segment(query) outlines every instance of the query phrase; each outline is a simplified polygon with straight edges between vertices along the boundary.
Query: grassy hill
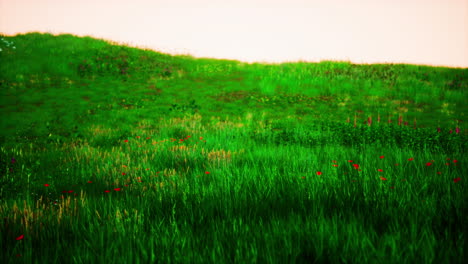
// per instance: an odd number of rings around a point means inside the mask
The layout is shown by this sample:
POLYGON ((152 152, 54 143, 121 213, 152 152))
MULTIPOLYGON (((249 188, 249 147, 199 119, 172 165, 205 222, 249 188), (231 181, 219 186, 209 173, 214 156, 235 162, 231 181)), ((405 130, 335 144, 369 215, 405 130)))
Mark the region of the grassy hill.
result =
POLYGON ((93 124, 115 127, 114 120, 119 120, 119 128, 131 127, 144 120, 155 120, 198 113, 205 121, 217 116, 221 119, 243 117, 250 113, 254 116, 261 116, 274 123, 281 123, 289 117, 303 123, 313 120, 322 120, 344 123, 349 117, 350 122, 364 123, 371 117, 375 125, 380 116, 380 122, 387 124, 389 119, 396 124, 400 117, 412 127, 416 118, 417 127, 435 129, 455 130, 458 124, 465 132, 464 115, 467 111, 466 94, 468 86, 468 69, 433 67, 400 64, 380 65, 359 65, 343 62, 260 64, 249 64, 236 61, 207 59, 196 59, 189 56, 171 56, 153 51, 137 49, 87 37, 81 38, 70 35, 53 36, 48 34, 32 33, 13 37, 3 37, 1 44, 1 111, 10 117, 3 120, 0 135, 7 138, 25 130, 28 136, 61 135, 70 135, 73 131, 65 131, 76 126, 75 134, 87 129, 93 124), (15 48, 8 47, 8 42, 12 42, 15 48))
POLYGON ((19 259, 27 263, 40 256, 44 262, 68 261, 65 256, 80 255, 82 263, 107 262, 118 254, 123 263, 155 261, 202 263, 209 257, 214 264, 235 260, 240 263, 312 263, 385 263, 456 263, 464 259, 465 232, 461 228, 468 218, 461 208, 466 208, 466 150, 468 130, 465 124, 467 109, 468 69, 396 64, 363 65, 333 61, 267 64, 169 55, 87 37, 30 33, 16 36, 0 36, 0 166, 0 214, 5 224, 0 227, 3 263, 13 263, 19 259), (40 244, 56 245, 64 253, 60 256, 40 244), (113 240, 114 247, 103 249, 106 239, 113 240), (415 246, 408 249, 406 242, 415 246))

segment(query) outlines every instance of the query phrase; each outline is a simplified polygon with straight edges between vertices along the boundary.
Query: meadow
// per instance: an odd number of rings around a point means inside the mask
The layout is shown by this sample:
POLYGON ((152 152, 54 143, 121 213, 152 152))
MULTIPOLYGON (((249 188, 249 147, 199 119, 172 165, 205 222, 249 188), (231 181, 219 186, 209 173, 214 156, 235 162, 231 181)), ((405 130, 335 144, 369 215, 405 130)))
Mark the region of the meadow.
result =
POLYGON ((467 110, 468 69, 401 64, 355 64, 343 61, 295 62, 276 64, 197 58, 186 55, 173 56, 127 45, 93 38, 32 32, 14 36, 0 35, 0 231, 0 263, 401 263, 461 263, 466 259, 468 214, 466 153, 468 129, 464 123, 467 110))

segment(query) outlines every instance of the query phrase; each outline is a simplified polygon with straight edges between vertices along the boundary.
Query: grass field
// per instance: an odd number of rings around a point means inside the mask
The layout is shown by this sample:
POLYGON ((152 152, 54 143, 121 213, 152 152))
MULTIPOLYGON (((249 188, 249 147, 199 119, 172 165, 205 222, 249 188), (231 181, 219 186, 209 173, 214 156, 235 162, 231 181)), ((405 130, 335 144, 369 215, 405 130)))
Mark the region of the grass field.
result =
POLYGON ((236 61, 173 56, 87 37, 31 33, 15 36, 0 36, 0 110, 2 118, 0 129, 0 263, 391 263, 461 263, 466 257, 468 212, 466 152, 468 129, 465 123, 467 108, 468 69, 395 64, 356 65, 349 62, 325 61, 318 63, 249 64, 236 61))

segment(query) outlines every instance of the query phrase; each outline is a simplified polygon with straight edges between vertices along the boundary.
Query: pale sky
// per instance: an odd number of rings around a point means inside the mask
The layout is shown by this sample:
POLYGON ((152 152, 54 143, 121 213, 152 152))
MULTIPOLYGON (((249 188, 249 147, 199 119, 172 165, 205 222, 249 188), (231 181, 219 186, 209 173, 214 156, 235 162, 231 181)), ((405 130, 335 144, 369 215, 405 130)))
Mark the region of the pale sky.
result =
POLYGON ((11 35, 36 31, 56 34, 67 33, 79 36, 90 36, 114 41, 132 46, 151 49, 172 54, 190 54, 196 57, 205 57, 240 60, 247 62, 268 62, 342 60, 358 63, 401 63, 468 68, 468 0, 0 0, 0 33, 11 35))

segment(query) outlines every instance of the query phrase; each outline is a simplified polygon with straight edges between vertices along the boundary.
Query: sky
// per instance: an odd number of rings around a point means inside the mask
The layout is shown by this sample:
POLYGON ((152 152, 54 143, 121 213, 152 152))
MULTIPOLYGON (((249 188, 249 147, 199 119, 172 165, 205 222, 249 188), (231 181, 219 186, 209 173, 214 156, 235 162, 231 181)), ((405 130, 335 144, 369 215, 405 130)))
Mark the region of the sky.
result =
POLYGON ((131 46, 150 49, 171 54, 189 54, 195 57, 202 57, 239 60, 246 62, 267 62, 274 63, 299 61, 318 62, 322 60, 347 61, 354 63, 397 63, 468 68, 468 0, 0 0, 0 33, 10 35, 34 32, 88 36, 114 41, 131 46))

